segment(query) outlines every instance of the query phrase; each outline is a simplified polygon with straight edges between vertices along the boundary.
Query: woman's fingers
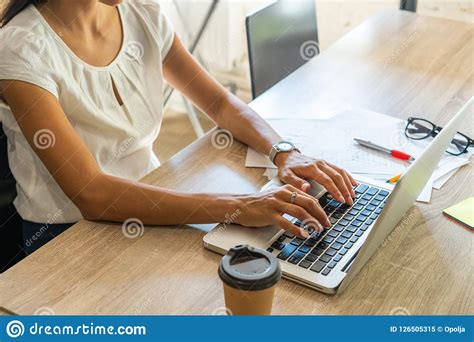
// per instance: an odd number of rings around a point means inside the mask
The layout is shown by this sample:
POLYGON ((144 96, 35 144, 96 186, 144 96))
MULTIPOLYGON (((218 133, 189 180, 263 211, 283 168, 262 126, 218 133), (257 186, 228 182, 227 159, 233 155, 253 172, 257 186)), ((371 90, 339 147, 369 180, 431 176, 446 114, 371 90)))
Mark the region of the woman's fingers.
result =
POLYGON ((330 165, 326 164, 321 164, 320 166, 320 170, 322 171, 331 178, 334 183, 342 194, 345 200, 344 202, 348 204, 349 205, 353 205, 353 200, 351 192, 352 187, 350 186, 348 187, 345 180, 343 175, 339 172, 332 168, 330 165))
POLYGON ((292 170, 288 168, 283 171, 280 175, 280 179, 287 184, 289 184, 295 187, 296 188, 306 192, 309 191, 309 190, 311 186, 307 181, 302 178, 297 176, 292 170))
POLYGON ((345 181, 346 185, 350 190, 352 198, 355 198, 355 192, 353 188, 353 186, 357 185, 357 184, 354 179, 350 176, 350 174, 343 169, 340 168, 335 165, 331 164, 327 164, 329 165, 343 176, 345 181))
POLYGON ((297 227, 297 226, 285 218, 280 215, 276 214, 273 218, 274 221, 276 225, 277 225, 283 229, 301 237, 308 238, 310 235, 307 231, 302 228, 297 227))
POLYGON ((358 184, 358 182, 354 179, 350 173, 344 170, 347 175, 349 178, 351 182, 352 187, 353 186, 357 186, 358 184))
POLYGON ((296 218, 305 224, 308 224, 319 232, 323 231, 323 227, 317 218, 313 217, 310 213, 303 208, 295 204, 286 203, 279 209, 283 212, 292 216, 296 218))
POLYGON ((313 221, 316 222, 311 226, 316 226, 315 229, 319 231, 322 225, 329 227, 331 224, 326 214, 319 204, 319 202, 312 196, 290 185, 285 185, 275 196, 281 201, 282 206, 279 210, 283 211, 297 218, 305 223, 313 221), (284 210, 293 206, 303 209, 304 213, 300 211, 299 215, 310 215, 308 216, 296 216, 299 214, 293 212, 298 209, 284 210))
POLYGON ((342 193, 334 182, 331 177, 321 170, 320 171, 320 167, 314 166, 311 171, 309 178, 313 179, 324 187, 333 197, 335 199, 340 202, 345 202, 345 199, 342 193))
MULTIPOLYGON (((319 222, 328 228, 331 224, 329 219, 317 200, 309 194, 297 192, 297 195, 295 200, 295 204, 303 208, 309 213, 319 222)), ((290 198, 289 203, 291 200, 291 196, 290 198)))

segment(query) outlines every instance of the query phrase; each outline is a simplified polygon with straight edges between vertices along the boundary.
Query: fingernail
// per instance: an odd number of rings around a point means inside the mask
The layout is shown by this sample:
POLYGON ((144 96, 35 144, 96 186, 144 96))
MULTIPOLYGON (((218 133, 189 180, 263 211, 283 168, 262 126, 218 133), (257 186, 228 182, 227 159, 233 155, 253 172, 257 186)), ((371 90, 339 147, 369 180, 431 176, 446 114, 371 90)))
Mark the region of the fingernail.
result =
POLYGON ((346 200, 346 202, 347 204, 352 206, 353 205, 353 201, 351 197, 347 197, 346 200))
POLYGON ((301 235, 302 236, 306 238, 309 238, 310 235, 309 234, 306 230, 302 229, 300 229, 301 235))
POLYGON ((329 219, 326 219, 325 223, 327 227, 330 227, 331 225, 331 223, 329 219))
POLYGON ((337 196, 338 202, 345 202, 345 200, 343 196, 341 195, 339 195, 337 196))
POLYGON ((302 190, 305 191, 309 190, 310 186, 310 184, 308 183, 304 183, 302 186, 302 190))

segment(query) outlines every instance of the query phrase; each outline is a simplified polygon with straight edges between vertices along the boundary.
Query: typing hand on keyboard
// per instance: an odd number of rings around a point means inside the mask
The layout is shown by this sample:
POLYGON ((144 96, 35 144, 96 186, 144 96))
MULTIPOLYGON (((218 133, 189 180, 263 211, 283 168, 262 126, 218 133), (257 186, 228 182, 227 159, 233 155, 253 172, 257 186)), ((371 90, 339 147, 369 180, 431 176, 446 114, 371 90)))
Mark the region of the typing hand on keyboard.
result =
POLYGON ((272 189, 252 195, 238 196, 237 199, 240 212, 236 217, 235 222, 244 226, 257 227, 261 227, 271 225, 276 225, 289 232, 296 235, 308 238, 313 231, 323 231, 323 226, 328 228, 331 224, 326 214, 316 199, 308 194, 290 185, 285 185, 281 187, 272 189), (284 213, 292 216, 305 223, 303 227, 299 227, 282 216, 284 213))
POLYGON ((276 156, 275 163, 278 168, 279 179, 285 183, 290 184, 306 192, 310 190, 310 185, 307 180, 313 180, 324 187, 337 201, 351 205, 354 203, 355 194, 353 188, 357 183, 348 172, 337 166, 325 161, 312 158, 295 151, 288 153, 281 153, 276 156))
MULTIPOLYGON (((374 224, 385 204, 389 191, 360 183, 354 190, 356 194, 355 199, 355 204, 351 206, 337 201, 328 192, 319 198, 319 202, 333 226, 320 232, 313 232, 309 238, 304 239, 295 236, 289 231, 282 233, 266 250, 275 254, 279 259, 325 276, 329 275, 339 262, 346 255, 369 228, 374 224)), ((304 227, 306 223, 296 219, 294 226, 304 227)))

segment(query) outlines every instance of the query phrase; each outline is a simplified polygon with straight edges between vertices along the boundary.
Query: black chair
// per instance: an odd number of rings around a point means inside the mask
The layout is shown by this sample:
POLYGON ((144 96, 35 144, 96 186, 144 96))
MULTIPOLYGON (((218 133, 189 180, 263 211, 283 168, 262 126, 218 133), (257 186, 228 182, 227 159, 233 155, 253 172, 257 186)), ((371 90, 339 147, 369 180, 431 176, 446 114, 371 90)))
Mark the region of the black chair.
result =
POLYGON ((247 40, 252 88, 252 95, 254 99, 304 64, 319 53, 315 0, 279 0, 247 16, 246 21, 247 40))
POLYGON ((417 0, 400 0, 400 9, 409 11, 416 12, 417 8, 417 0))
POLYGON ((16 196, 16 182, 9 168, 7 152, 7 138, 0 123, 0 273, 12 266, 25 256, 21 248, 23 243, 22 232, 22 221, 15 208, 13 202, 16 196))

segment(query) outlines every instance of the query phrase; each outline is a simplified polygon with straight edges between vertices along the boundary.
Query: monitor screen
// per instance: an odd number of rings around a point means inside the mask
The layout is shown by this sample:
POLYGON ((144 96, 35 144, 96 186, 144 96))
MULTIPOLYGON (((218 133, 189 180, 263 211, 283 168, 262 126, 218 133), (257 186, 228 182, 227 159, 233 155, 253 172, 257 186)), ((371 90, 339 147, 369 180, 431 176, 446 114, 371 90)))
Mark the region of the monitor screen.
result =
POLYGON ((249 57, 252 81, 252 89, 254 98, 258 96, 301 66, 319 53, 315 4, 314 0, 281 0, 273 3, 264 8, 257 11, 247 17, 246 22, 249 57))

